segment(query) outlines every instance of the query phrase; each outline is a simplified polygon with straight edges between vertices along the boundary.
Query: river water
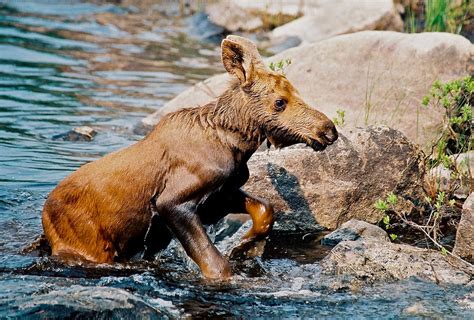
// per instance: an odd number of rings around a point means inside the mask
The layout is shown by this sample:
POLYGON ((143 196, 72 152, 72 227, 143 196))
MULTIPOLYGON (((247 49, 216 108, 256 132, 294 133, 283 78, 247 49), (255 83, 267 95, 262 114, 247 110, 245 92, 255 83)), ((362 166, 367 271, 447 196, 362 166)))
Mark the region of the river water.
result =
POLYGON ((139 120, 194 83, 222 70, 217 43, 203 37, 210 31, 199 18, 181 18, 173 1, 123 1, 126 5, 119 6, 110 2, 0 0, 0 317, 54 318, 59 317, 90 318, 234 317, 255 318, 283 317, 320 318, 387 318, 410 317, 457 318, 472 317, 473 296, 466 287, 439 286, 414 279, 396 283, 387 283, 368 286, 352 286, 350 279, 323 276, 318 262, 328 250, 319 244, 319 235, 284 234, 266 244, 272 248, 261 258, 233 262, 235 275, 230 283, 211 283, 203 281, 177 245, 170 246, 154 263, 132 262, 128 264, 65 266, 49 258, 20 254, 21 249, 41 234, 41 208, 48 193, 66 175, 83 164, 134 142, 141 138, 133 133, 133 128, 139 120), (52 140, 53 136, 85 124, 94 128, 99 132, 92 142, 69 142, 52 140))

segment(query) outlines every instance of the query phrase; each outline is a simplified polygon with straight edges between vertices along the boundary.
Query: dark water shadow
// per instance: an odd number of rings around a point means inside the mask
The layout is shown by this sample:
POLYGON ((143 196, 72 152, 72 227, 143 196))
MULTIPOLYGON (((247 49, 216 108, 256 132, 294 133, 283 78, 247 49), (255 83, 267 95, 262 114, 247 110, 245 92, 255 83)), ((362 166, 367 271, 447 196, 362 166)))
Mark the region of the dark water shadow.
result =
POLYGON ((309 203, 305 197, 300 184, 296 176, 292 174, 282 167, 269 162, 267 165, 267 171, 273 186, 279 195, 287 204, 290 210, 286 212, 276 212, 279 229, 286 231, 305 232, 319 232, 325 230, 318 223, 312 213, 309 203))

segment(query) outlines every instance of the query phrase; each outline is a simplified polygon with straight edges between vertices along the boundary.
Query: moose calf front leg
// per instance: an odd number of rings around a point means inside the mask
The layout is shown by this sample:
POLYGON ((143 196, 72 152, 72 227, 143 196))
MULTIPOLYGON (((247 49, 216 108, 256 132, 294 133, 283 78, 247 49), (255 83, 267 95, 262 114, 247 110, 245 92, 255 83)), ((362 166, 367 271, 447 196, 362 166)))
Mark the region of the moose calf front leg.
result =
POLYGON ((192 208, 196 208, 194 203, 186 203, 178 205, 164 204, 157 203, 156 207, 159 213, 164 219, 169 227, 173 232, 182 245, 186 252, 196 263, 199 267, 202 273, 206 278, 215 279, 226 279, 231 277, 231 269, 228 261, 217 249, 210 240, 199 218, 192 208))

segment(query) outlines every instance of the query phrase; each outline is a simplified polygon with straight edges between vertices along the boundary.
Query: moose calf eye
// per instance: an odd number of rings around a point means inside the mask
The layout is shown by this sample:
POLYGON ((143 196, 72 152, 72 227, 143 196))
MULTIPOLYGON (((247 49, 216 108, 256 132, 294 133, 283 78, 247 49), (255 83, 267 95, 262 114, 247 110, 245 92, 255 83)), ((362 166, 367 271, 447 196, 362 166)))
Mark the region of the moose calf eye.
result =
POLYGON ((274 104, 275 110, 279 112, 283 111, 285 109, 286 105, 287 102, 285 100, 281 99, 277 99, 274 104))

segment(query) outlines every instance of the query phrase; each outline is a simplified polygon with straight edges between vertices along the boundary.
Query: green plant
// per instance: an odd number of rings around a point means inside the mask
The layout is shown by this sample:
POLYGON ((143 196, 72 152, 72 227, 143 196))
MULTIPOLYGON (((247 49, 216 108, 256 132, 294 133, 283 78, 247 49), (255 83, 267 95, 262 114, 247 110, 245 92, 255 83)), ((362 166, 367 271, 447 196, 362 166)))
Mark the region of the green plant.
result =
POLYGON ((288 58, 286 59, 282 59, 277 62, 276 63, 272 62, 269 64, 269 68, 273 71, 283 73, 281 74, 285 74, 285 70, 290 64, 291 66, 292 60, 288 58))
MULTIPOLYGON (((386 199, 378 199, 375 203, 374 205, 377 210, 381 211, 384 215, 381 221, 386 231, 387 230, 394 228, 391 224, 391 219, 389 215, 386 213, 389 211, 395 211, 395 207, 398 201, 398 199, 396 195, 392 192, 387 195, 386 199)), ((390 233, 389 236, 392 241, 395 241, 398 237, 395 233, 390 233)))
POLYGON ((474 102, 474 77, 468 76, 461 79, 451 81, 443 84, 439 80, 434 83, 428 95, 423 98, 423 105, 427 106, 430 105, 435 108, 441 108, 444 112, 443 128, 437 141, 433 147, 430 155, 429 167, 433 167, 441 164, 452 171, 456 172, 455 159, 454 155, 472 150, 473 145, 472 124, 472 109, 474 102))
POLYGON ((405 11, 405 32, 412 33, 419 31, 434 32, 449 32, 459 34, 465 25, 468 26, 472 20, 474 9, 474 1, 470 0, 426 0, 407 4, 404 9, 405 11))
MULTIPOLYGON (((419 230, 437 246, 443 255, 454 255, 450 252, 442 245, 439 242, 440 221, 446 206, 454 206, 454 200, 448 198, 445 192, 438 192, 435 198, 426 197, 425 201, 428 207, 429 216, 423 226, 407 218, 407 214, 404 212, 399 212, 395 209, 398 202, 398 197, 392 192, 387 195, 385 199, 379 199, 374 203, 375 208, 384 213, 384 215, 381 222, 386 230, 393 229, 392 220, 389 213, 397 219, 410 226, 419 230)), ((398 237, 395 233, 390 233, 389 235, 392 241, 395 241, 398 237)))
POLYGON ((404 25, 405 29, 404 31, 407 33, 416 33, 417 31, 416 13, 414 12, 412 8, 408 7, 404 10, 406 10, 406 20, 404 25))
POLYGON ((338 126, 343 127, 345 124, 345 111, 343 110, 336 110, 336 112, 337 116, 332 119, 333 123, 338 126))
POLYGON ((451 1, 449 0, 425 0, 425 31, 436 32, 442 32, 447 31, 447 23, 449 12, 449 8, 451 1))

